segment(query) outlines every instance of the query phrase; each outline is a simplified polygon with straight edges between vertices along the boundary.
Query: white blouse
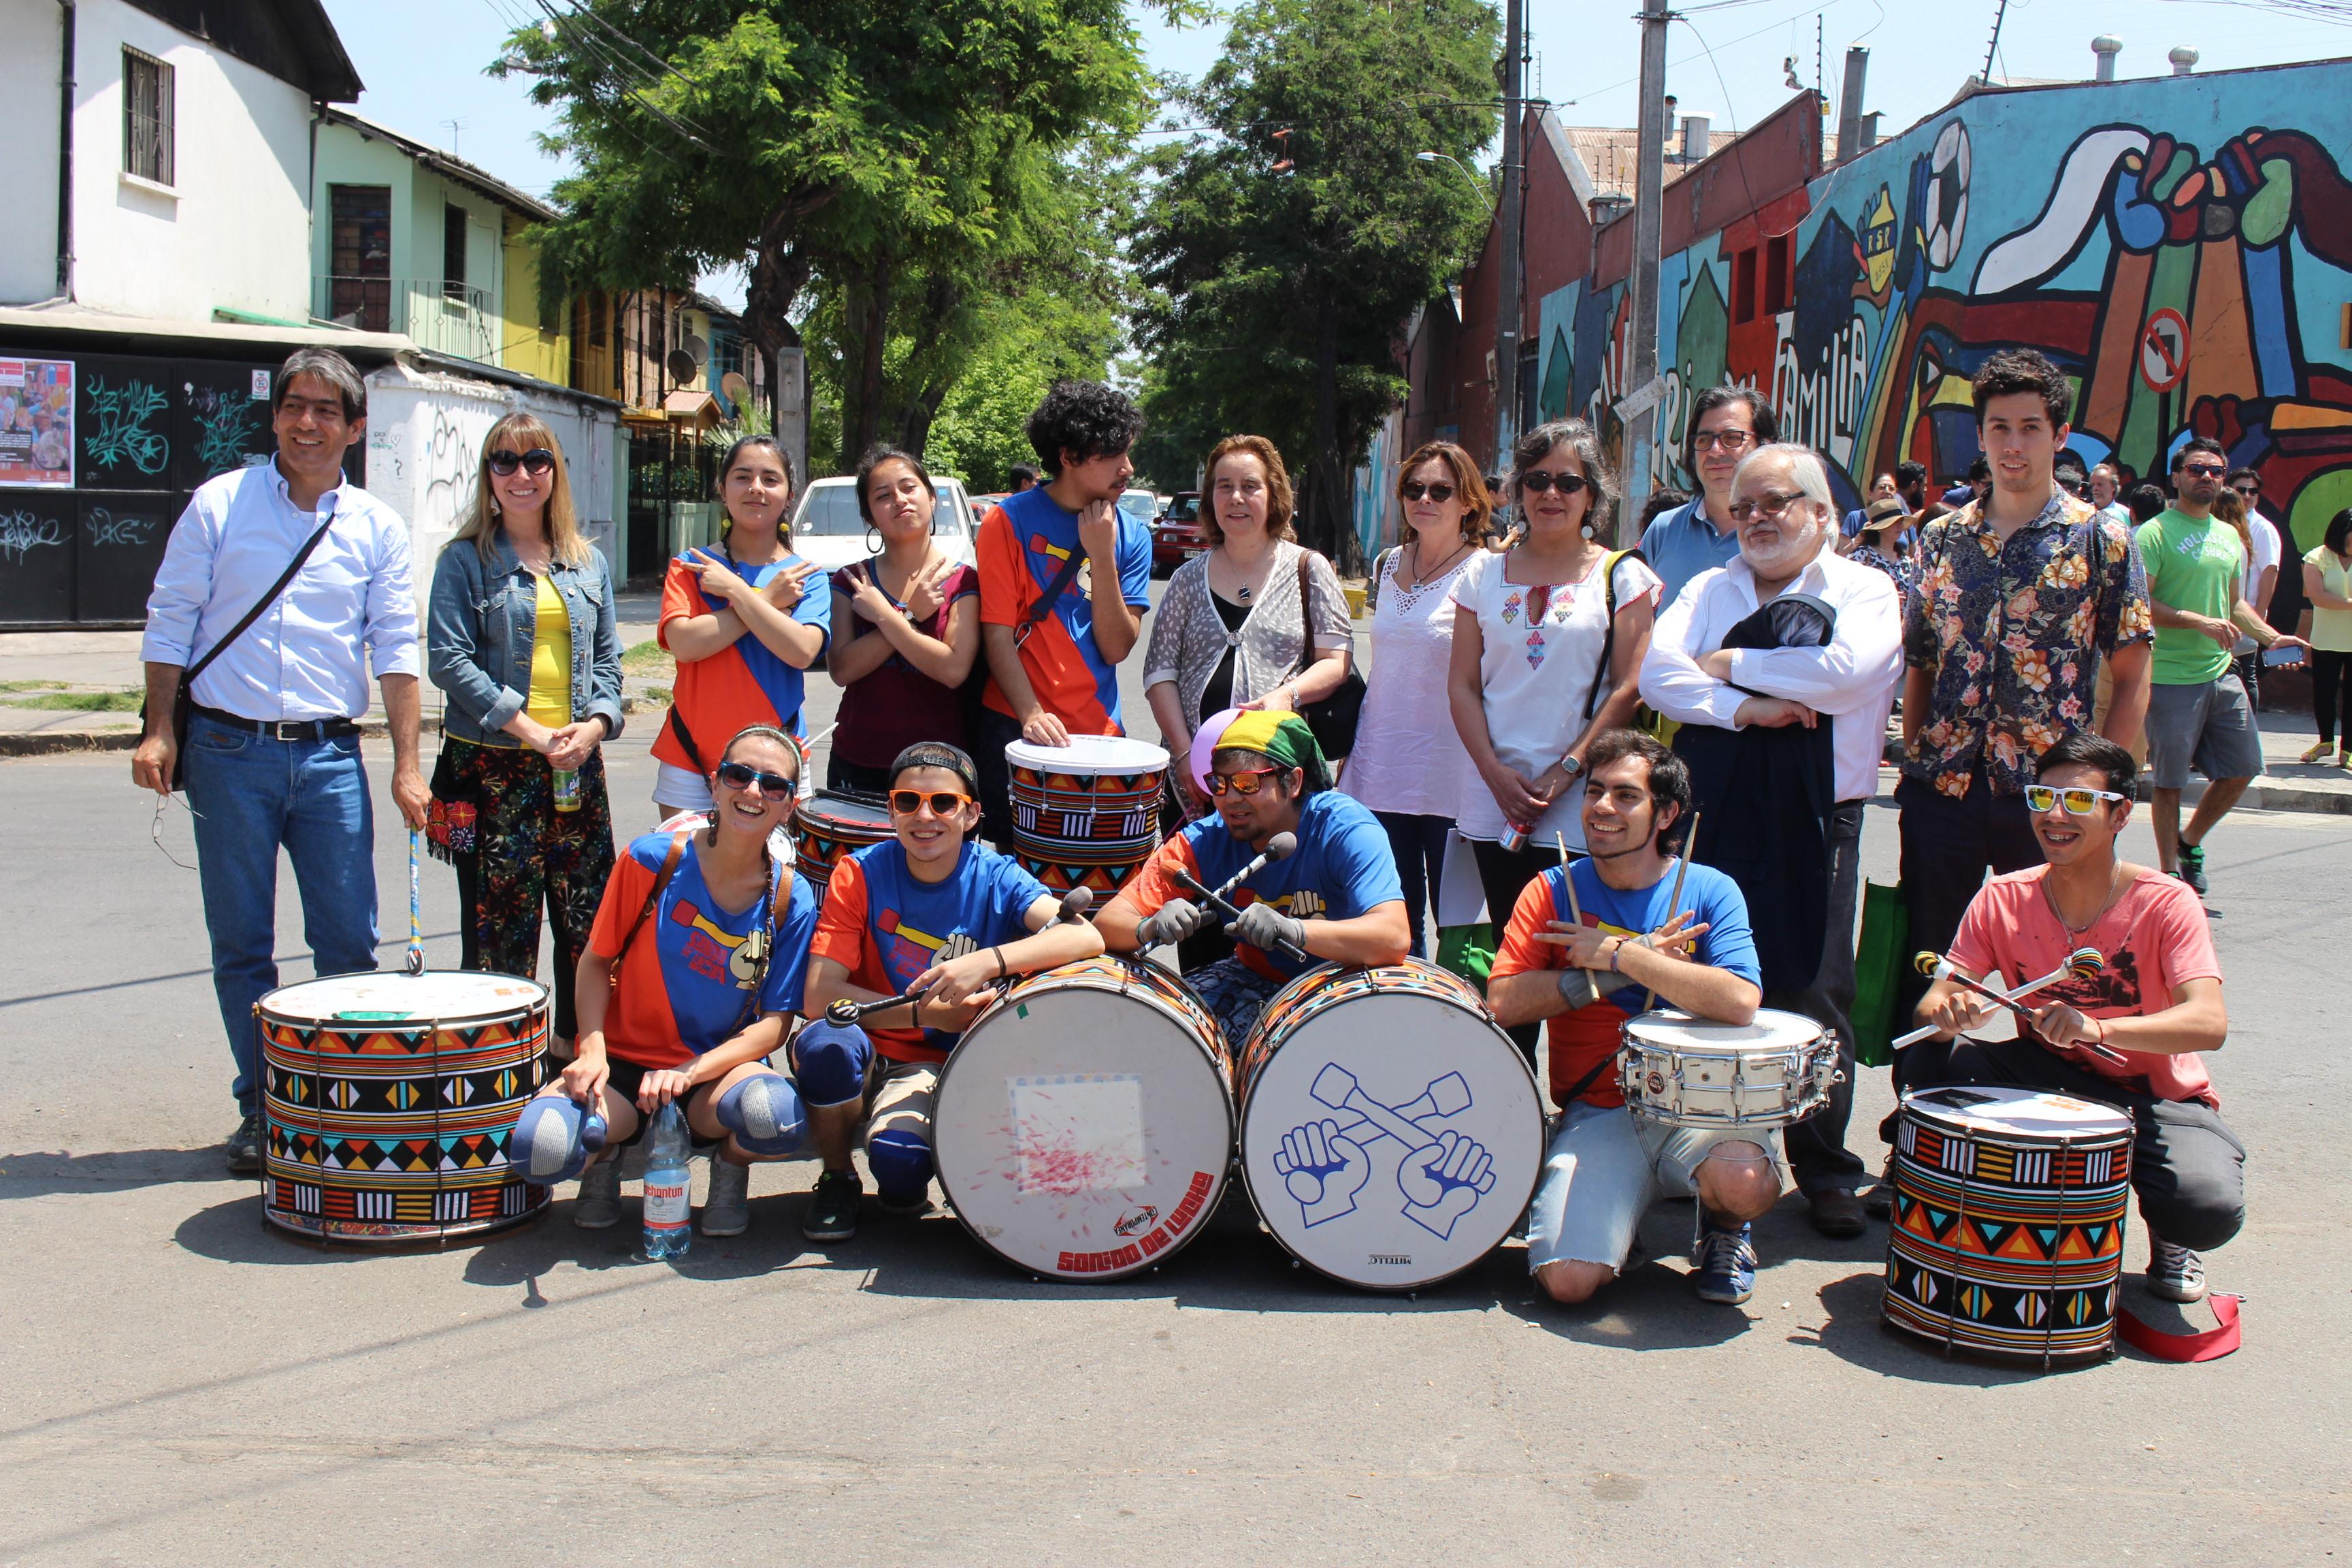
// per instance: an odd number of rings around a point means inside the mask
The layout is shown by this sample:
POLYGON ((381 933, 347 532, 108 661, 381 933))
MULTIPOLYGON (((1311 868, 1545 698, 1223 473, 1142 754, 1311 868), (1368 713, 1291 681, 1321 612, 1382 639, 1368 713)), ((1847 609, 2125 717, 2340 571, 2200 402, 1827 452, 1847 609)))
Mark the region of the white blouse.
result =
MULTIPOLYGON (((1481 553, 1463 569, 1453 588, 1453 603, 1476 616, 1483 638, 1481 678, 1484 715, 1497 758, 1531 781, 1559 762, 1583 730, 1608 626, 1608 596, 1598 576, 1606 555, 1598 553, 1584 581, 1570 584, 1528 585, 1506 582, 1506 567, 1518 553, 1481 553)), ((1474 769, 1467 775, 1457 816, 1457 828, 1466 838, 1498 842, 1507 825, 1500 807, 1474 769)), ((1581 790, 1569 790, 1555 801, 1531 832, 1530 843, 1552 847, 1557 834, 1571 848, 1582 848, 1581 790)), ((1645 595, 1655 607, 1663 583, 1642 561, 1621 560, 1614 577, 1618 609, 1645 595)))
POLYGON ((1442 574, 1410 589, 1400 581, 1401 550, 1384 552, 1374 580, 1370 631, 1370 657, 1356 743, 1342 777, 1340 789, 1374 811, 1454 818, 1465 787, 1481 787, 1453 723, 1446 689, 1455 617, 1450 590, 1465 565, 1485 552, 1473 545, 1442 574))

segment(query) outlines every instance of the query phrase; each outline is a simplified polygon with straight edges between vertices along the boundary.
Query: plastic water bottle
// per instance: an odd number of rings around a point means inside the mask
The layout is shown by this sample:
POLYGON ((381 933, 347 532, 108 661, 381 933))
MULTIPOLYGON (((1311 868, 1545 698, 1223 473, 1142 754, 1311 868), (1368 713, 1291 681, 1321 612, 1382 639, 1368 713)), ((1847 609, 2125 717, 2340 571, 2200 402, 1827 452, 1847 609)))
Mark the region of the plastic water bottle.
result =
POLYGON ((656 1260, 685 1256, 690 1248, 690 1179, 688 1163, 690 1150, 688 1127, 680 1106, 673 1100, 656 1117, 643 1184, 644 1253, 647 1258, 656 1260))
POLYGON ((552 769, 551 779, 552 798, 554 809, 562 814, 580 811, 583 804, 579 773, 575 770, 552 769))

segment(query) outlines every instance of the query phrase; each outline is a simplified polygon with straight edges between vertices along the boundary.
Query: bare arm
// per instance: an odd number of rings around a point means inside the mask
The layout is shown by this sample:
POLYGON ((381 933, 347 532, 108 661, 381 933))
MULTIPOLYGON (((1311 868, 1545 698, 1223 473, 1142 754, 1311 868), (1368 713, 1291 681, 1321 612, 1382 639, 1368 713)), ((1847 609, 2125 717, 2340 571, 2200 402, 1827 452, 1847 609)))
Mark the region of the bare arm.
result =
POLYGON ((412 674, 384 674, 379 681, 394 752, 392 793, 408 827, 419 831, 426 826, 431 797, 420 768, 421 700, 418 678, 412 674))
POLYGON ((1132 880, 1098 912, 1094 922, 1110 952, 1133 952, 1140 950, 1136 931, 1146 915, 1131 894, 1134 884, 1132 880))
MULTIPOLYGON (((2221 982, 2209 977, 2189 980, 2171 989, 2171 1005, 2157 1013, 2137 1016, 2095 1019, 2063 1003, 2033 1008, 2034 1031, 2053 1045, 2104 1044, 2111 1048, 2167 1055, 2220 1049, 2227 1036, 2227 1019, 2221 982)), ((2000 1009, 1948 976, 1935 982, 1918 1005, 1917 1017, 1947 1038, 1981 1025, 2000 1009)))
POLYGON ((992 674, 1027 737, 1035 743, 1059 746, 1068 744, 1068 730, 1059 718, 1045 710, 1022 664, 1013 626, 986 623, 982 626, 982 645, 992 674))
POLYGON ((1337 921, 1317 919, 1301 921, 1306 937, 1301 944, 1311 956, 1349 964, 1370 966, 1402 963, 1410 952, 1411 937, 1403 901, 1400 900, 1380 903, 1360 916, 1337 921))
MULTIPOLYGON (((2321 567, 2306 563, 2302 569, 2305 596, 2310 605, 2331 610, 2352 610, 2352 599, 2327 591, 2321 567)), ((2305 626, 2298 629, 2308 632, 2305 626)))
POLYGON ((826 673, 837 685, 847 686, 882 668, 891 655, 892 647, 877 625, 866 623, 856 614, 854 599, 835 587, 833 591, 832 618, 835 631, 825 655, 826 673))
POLYGON ((1449 707, 1456 731, 1481 779, 1508 819, 1531 823, 1539 817, 1549 803, 1531 791, 1531 783, 1504 763, 1495 751, 1485 716, 1482 681, 1483 634, 1475 613, 1458 606, 1448 675, 1449 707))
MULTIPOLYGON (((2099 731, 2103 737, 2128 749, 2136 745, 2141 734, 2149 701, 2152 651, 2151 642, 2143 640, 2115 649, 2109 656, 2111 691, 2107 715, 2099 731)), ((1910 705, 1906 700, 1905 721, 1907 734, 1911 726, 1910 705)))
MULTIPOLYGON (((1701 1017, 1739 1026, 1751 1022, 1762 998, 1757 984, 1723 968, 1702 964, 1624 936, 1601 936, 1595 928, 1578 928, 1566 921, 1549 921, 1535 940, 1568 948, 1576 945, 1580 930, 1583 944, 1595 948, 1593 967, 1603 972, 1612 960, 1617 967, 1613 978, 1594 977, 1597 984, 1636 984, 1654 991, 1668 1003, 1701 1017)), ((1498 1021, 1507 1026, 1535 1022, 1570 1010, 1559 988, 1559 969, 1542 969, 1492 979, 1487 1000, 1498 1021)))
POLYGON ((1901 721, 1902 739, 1906 751, 1914 747, 1924 725, 1927 710, 1932 698, 1934 671, 1914 666, 1906 669, 1901 721))
POLYGON ((1057 923, 1059 901, 1049 897, 1036 900, 1024 913, 1024 921, 1033 934, 994 947, 980 949, 932 967, 917 978, 910 988, 923 992, 927 1013, 935 999, 941 1009, 991 1001, 1008 978, 1048 970, 1100 954, 1105 951, 1105 937, 1085 920, 1057 923))

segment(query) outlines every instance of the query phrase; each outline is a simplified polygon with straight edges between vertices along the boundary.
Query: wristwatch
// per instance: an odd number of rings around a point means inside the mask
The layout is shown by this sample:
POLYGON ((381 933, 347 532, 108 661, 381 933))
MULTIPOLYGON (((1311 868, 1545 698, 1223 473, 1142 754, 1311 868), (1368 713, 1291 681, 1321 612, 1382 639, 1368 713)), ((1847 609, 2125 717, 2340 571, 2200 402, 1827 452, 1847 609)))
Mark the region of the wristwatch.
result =
POLYGON ((1567 773, 1569 781, 1572 782, 1582 774, 1584 768, 1584 762, 1572 754, 1563 756, 1559 764, 1567 773))

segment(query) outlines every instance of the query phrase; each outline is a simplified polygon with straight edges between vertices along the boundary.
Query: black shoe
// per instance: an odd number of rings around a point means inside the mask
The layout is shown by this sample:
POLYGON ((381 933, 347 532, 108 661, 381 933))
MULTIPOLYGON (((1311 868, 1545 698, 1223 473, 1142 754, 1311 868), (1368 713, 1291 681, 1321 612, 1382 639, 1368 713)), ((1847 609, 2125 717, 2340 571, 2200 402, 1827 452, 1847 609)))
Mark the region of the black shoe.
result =
POLYGON ((235 1131, 224 1143, 226 1168, 233 1174, 253 1174, 261 1172, 263 1163, 259 1142, 262 1133, 261 1118, 257 1111, 245 1115, 235 1131))
POLYGON ((1861 1237, 1866 1228, 1864 1205, 1852 1189, 1831 1186, 1809 1195, 1811 1223, 1818 1234, 1829 1238, 1846 1239, 1861 1237))
POLYGON ((802 1229, 808 1240, 830 1242, 848 1240, 856 1237, 863 1193, 861 1181, 854 1171, 824 1171, 812 1192, 802 1229))

